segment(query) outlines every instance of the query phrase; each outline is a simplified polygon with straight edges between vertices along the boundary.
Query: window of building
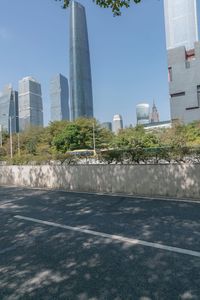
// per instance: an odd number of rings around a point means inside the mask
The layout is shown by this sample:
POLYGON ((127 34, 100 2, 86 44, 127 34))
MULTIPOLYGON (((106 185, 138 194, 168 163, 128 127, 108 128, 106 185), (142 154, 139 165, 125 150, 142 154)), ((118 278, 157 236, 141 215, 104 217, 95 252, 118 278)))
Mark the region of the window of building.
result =
POLYGON ((195 50, 193 49, 186 51, 186 59, 187 61, 191 61, 195 59, 195 50))
POLYGON ((197 85, 197 97, 198 105, 200 108, 200 85, 197 85))
POLYGON ((190 61, 186 61, 185 64, 187 69, 191 68, 190 67, 190 61))
POLYGON ((177 93, 171 94, 171 98, 180 97, 181 96, 185 96, 185 92, 179 92, 177 93))
POLYGON ((168 81, 171 82, 172 80, 172 67, 168 67, 168 81))

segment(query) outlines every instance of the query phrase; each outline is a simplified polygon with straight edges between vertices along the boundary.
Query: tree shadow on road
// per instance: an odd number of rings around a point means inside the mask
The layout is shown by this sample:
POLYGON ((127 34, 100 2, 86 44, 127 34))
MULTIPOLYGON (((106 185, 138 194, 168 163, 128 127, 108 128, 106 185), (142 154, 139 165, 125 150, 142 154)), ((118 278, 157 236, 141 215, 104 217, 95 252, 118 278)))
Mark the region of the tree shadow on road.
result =
POLYGON ((64 192, 5 188, 0 190, 0 223, 0 299, 124 299, 156 300, 165 299, 200 299, 200 258, 137 245, 132 245, 118 241, 71 231, 16 219, 16 214, 48 221, 105 232, 157 243, 199 251, 200 213, 198 204, 168 201, 155 201, 140 199, 94 195, 75 194, 64 192))

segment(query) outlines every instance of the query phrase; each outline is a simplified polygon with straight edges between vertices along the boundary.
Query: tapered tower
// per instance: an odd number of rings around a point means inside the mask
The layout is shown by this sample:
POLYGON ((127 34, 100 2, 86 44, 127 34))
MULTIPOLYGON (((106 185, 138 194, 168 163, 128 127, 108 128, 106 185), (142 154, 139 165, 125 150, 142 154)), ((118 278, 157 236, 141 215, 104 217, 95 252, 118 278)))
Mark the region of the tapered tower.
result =
POLYGON ((75 1, 72 1, 70 9, 70 107, 71 121, 79 117, 93 117, 93 108, 92 85, 90 58, 89 47, 87 27, 85 9, 82 5, 75 1))

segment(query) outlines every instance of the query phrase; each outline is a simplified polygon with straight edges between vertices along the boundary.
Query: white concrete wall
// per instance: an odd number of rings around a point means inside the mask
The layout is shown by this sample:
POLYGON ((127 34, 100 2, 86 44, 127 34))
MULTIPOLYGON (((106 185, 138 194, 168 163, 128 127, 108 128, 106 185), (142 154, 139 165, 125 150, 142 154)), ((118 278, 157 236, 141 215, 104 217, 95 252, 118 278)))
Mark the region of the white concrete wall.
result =
POLYGON ((51 166, 47 165, 41 166, 0 166, 0 185, 11 185, 31 187, 61 188, 70 191, 97 192, 114 193, 118 193, 153 196, 163 196, 183 198, 200 198, 200 164, 181 164, 179 165, 96 165, 62 166, 51 166))

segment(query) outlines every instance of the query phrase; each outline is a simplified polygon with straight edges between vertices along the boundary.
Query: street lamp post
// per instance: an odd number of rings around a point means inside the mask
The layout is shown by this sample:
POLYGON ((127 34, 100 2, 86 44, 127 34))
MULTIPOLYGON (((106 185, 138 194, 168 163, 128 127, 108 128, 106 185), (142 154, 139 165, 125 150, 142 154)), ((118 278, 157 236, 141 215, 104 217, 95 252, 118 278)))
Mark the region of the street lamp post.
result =
POLYGON ((20 145, 19 132, 17 133, 17 137, 18 151, 18 156, 20 156, 20 145))
POLYGON ((4 126, 0 125, 0 145, 2 149, 3 143, 2 127, 4 126))
POLYGON ((10 154, 11 160, 13 157, 13 150, 12 135, 12 118, 13 117, 9 116, 10 130, 10 154))
POLYGON ((93 143, 94 157, 96 154, 96 145, 95 132, 95 124, 93 121, 93 143))
MULTIPOLYGON (((2 114, 2 116, 7 116, 9 119, 9 123, 10 139, 10 156, 12 160, 13 157, 13 147, 12 132, 12 119, 16 118, 20 118, 17 116, 10 116, 7 114, 2 114)), ((17 137, 18 139, 18 153, 20 156, 20 150, 19 146, 20 148, 19 137, 19 132, 17 137)), ((2 146, 2 130, 1 131, 1 148, 2 146)), ((2 127, 0 128, 2 129, 2 127)))

